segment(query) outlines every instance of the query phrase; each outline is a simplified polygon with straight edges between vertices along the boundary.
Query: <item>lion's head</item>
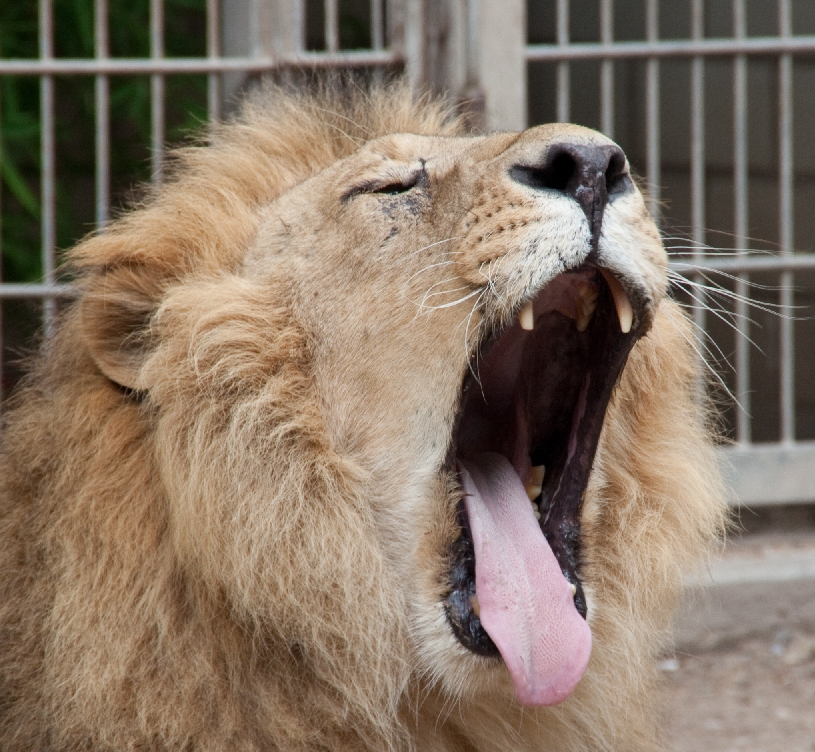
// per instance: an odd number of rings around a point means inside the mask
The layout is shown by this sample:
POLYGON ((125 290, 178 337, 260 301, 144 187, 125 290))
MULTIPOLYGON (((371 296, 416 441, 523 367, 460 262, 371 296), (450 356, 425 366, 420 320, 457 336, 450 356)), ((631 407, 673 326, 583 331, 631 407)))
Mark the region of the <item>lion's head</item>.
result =
MULTIPOLYGON (((697 397, 696 366, 686 320, 666 295, 666 256, 621 149, 596 131, 551 124, 522 132, 469 137, 435 102, 415 102, 403 88, 340 99, 266 95, 217 132, 209 146, 182 151, 175 177, 148 202, 72 252, 80 294, 10 422, 5 508, 25 502, 43 510, 53 548, 45 558, 57 623, 42 627, 38 644, 64 647, 47 683, 53 738, 142 740, 155 733, 201 745, 200 728, 226 741, 291 748, 488 748, 549 742, 557 749, 646 748, 653 736, 647 710, 654 654, 662 643, 682 573, 722 519, 717 480, 697 397), (27 482, 43 452, 31 442, 60 443, 64 454, 27 482), (83 711, 92 701, 128 709, 103 721, 83 711)), ((27 597, 11 588, 17 609, 27 597)))

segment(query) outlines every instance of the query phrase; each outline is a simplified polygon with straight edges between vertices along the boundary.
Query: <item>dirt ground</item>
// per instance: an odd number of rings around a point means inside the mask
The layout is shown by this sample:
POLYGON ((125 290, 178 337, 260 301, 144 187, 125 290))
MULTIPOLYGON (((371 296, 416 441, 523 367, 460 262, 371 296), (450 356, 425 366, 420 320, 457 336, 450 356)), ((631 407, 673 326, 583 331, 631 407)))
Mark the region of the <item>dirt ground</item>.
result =
POLYGON ((666 747, 676 752, 815 752, 815 633, 794 632, 782 629, 771 637, 748 638, 726 646, 693 655, 680 654, 661 663, 665 677, 664 694, 665 710, 664 733, 666 747))
POLYGON ((691 593, 678 617, 676 652, 662 660, 664 707, 663 733, 666 748, 675 752, 815 752, 815 579, 808 574, 815 563, 815 532, 809 529, 791 534, 774 533, 748 536, 729 545, 719 569, 712 567, 712 578, 720 583, 691 593), (733 569, 747 573, 746 582, 733 582, 733 569))

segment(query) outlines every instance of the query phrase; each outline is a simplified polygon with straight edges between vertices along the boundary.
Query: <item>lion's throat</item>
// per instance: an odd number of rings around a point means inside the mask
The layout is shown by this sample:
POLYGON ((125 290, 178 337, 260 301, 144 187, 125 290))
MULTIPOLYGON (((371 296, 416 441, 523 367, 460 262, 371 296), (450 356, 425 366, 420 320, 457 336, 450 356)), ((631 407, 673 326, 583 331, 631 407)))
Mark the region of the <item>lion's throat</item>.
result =
POLYGON ((510 673, 518 702, 527 706, 553 705, 567 699, 585 672, 591 650, 591 631, 576 609, 570 585, 563 575, 535 517, 523 484, 509 461, 498 453, 483 453, 462 463, 461 473, 475 553, 476 587, 482 625, 499 650, 510 673))

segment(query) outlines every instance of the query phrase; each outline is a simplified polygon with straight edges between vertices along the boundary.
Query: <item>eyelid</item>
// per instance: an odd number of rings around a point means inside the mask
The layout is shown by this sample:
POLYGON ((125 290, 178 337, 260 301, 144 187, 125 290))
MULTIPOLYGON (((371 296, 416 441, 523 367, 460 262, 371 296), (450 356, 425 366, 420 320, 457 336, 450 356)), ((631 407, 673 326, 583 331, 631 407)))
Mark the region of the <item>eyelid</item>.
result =
POLYGON ((344 193, 341 199, 343 203, 360 194, 384 193, 382 194, 407 192, 421 182, 426 173, 424 166, 410 173, 403 176, 394 175, 371 180, 358 184, 344 193))

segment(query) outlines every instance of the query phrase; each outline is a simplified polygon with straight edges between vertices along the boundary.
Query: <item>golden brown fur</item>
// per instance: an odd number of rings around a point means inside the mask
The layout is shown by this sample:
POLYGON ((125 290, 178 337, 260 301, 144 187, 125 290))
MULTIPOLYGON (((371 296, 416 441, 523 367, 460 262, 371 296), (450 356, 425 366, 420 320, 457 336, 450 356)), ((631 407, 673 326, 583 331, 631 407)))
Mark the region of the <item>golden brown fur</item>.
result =
MULTIPOLYGON (((360 170, 357 147, 387 133, 456 136, 460 127, 439 107, 397 88, 344 99, 268 95, 247 106, 239 121, 219 129, 208 147, 183 150, 173 179, 140 207, 71 253, 81 292, 7 414, 0 477, 0 749, 10 750, 647 750, 657 748, 654 725, 654 658, 666 640, 683 573, 697 562, 723 521, 719 480, 696 395, 697 369, 686 319, 670 300, 660 302, 651 332, 635 346, 609 410, 584 506, 585 579, 592 596, 593 655, 586 675, 565 704, 536 710, 518 708, 498 668, 481 669, 434 622, 445 551, 455 533, 455 482, 439 469, 448 436, 434 434, 434 426, 449 426, 467 360, 475 298, 432 311, 420 301, 438 282, 450 303, 459 284, 478 285, 476 270, 496 259, 494 247, 469 241, 431 253, 473 253, 472 266, 462 263, 447 293, 452 255, 415 258, 432 241, 459 242, 461 225, 427 224, 396 236, 392 264, 366 235, 387 220, 351 221, 329 187, 353 185, 360 170), (289 189, 329 168, 325 184, 289 189)), ((447 216, 504 214, 500 232, 515 232, 512 203, 489 183, 469 184, 462 167, 463 194, 438 192, 447 216)), ((624 223, 651 240, 632 250, 658 300, 664 293, 664 260, 640 198, 624 223)), ((514 134, 500 134, 466 155, 472 166, 515 144, 514 134)), ((449 179, 463 163, 443 138, 440 144, 449 179)), ((412 137, 398 137, 387 148, 411 152, 412 137)))

